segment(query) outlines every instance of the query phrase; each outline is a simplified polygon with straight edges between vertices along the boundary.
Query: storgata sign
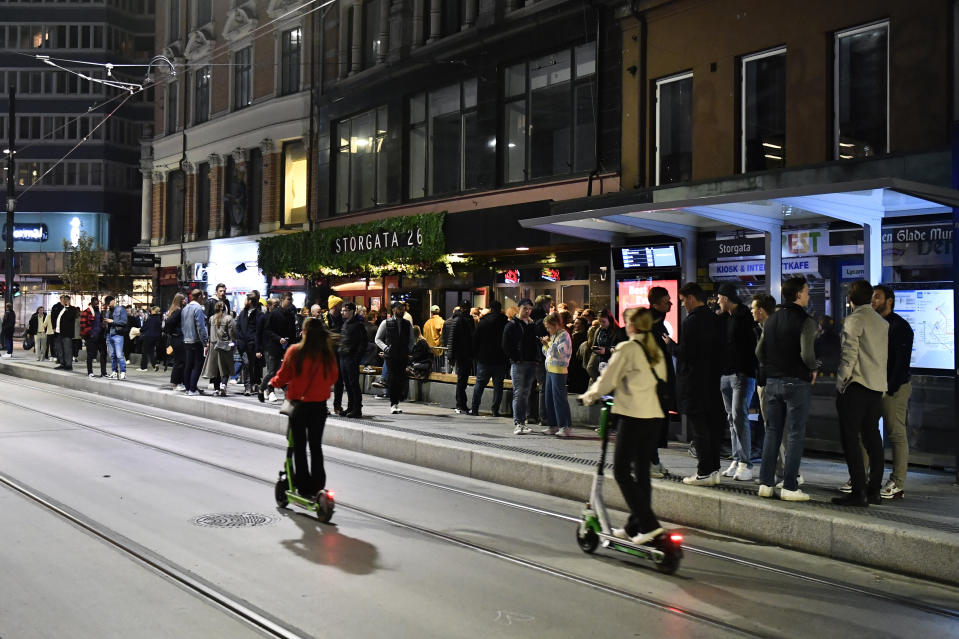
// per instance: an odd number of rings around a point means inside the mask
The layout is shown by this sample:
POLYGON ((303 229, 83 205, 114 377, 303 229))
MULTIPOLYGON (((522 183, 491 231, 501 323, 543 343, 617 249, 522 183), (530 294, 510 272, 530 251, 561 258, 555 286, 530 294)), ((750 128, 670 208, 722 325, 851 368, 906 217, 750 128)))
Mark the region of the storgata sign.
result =
POLYGON ((362 234, 337 237, 334 242, 334 252, 337 254, 389 249, 422 247, 423 243, 423 232, 421 226, 401 231, 379 231, 362 234))

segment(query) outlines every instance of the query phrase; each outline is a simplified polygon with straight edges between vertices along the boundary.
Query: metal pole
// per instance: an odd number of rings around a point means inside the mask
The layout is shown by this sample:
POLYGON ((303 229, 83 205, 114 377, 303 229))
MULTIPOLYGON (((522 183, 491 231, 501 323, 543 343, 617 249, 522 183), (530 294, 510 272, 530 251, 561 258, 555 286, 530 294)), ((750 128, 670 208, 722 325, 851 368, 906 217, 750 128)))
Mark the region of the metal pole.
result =
POLYGON ((15 156, 14 152, 15 132, 15 98, 16 88, 12 84, 8 89, 9 103, 8 128, 7 189, 6 214, 5 281, 6 285, 5 302, 12 304, 13 300, 14 261, 14 213, 16 205, 15 188, 15 156))
MULTIPOLYGON (((955 314, 959 307, 959 289, 956 284, 959 280, 959 207, 952 207, 953 217, 952 238, 953 278, 954 303, 953 308, 954 322, 953 333, 954 337, 959 326, 955 320, 955 314)), ((953 122, 952 131, 952 180, 954 189, 959 188, 959 120, 953 122)), ((955 348, 955 336, 953 341, 954 353, 954 367, 953 376, 954 390, 953 399, 959 398, 959 352, 955 348)), ((959 424, 955 425, 956 433, 955 439, 956 455, 956 485, 959 485, 959 424)))

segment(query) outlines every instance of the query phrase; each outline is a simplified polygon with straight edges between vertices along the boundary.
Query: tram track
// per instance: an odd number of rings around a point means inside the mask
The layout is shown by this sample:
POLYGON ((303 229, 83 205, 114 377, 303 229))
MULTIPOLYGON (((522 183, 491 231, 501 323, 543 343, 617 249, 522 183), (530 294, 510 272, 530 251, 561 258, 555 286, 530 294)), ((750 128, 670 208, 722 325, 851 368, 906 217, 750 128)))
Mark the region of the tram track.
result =
MULTIPOLYGON (((929 614, 959 620, 959 610, 824 577, 726 553, 684 544, 684 551, 757 570, 864 596, 929 614)), ((555 519, 579 523, 579 517, 510 500, 491 496, 440 483, 358 463, 326 454, 325 461, 342 466, 444 491, 555 519)), ((263 478, 235 469, 100 428, 0 398, 0 403, 34 411, 93 431, 240 475, 247 478, 272 484, 273 480, 263 478)), ((154 420, 164 422, 277 450, 286 451, 286 445, 272 443, 255 438, 119 406, 108 405, 111 409, 154 420)), ((489 551, 494 554, 500 552, 404 521, 391 519, 355 505, 347 505, 338 500, 339 506, 453 543, 462 543, 481 552, 489 551)), ((73 400, 103 407, 104 403, 25 384, 15 384, 29 389, 52 393, 73 400)), ((667 606, 671 611, 675 607, 667 606)))

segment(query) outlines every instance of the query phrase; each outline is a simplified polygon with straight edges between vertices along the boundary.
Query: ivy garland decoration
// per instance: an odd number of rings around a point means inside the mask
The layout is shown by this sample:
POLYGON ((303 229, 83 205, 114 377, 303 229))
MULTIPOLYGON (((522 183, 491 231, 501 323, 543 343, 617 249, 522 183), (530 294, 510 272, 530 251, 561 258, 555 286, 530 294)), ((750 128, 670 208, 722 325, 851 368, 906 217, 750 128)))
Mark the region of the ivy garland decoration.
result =
POLYGON ((258 253, 258 265, 262 272, 271 276, 295 276, 369 274, 377 276, 383 273, 406 270, 429 271, 444 266, 445 239, 443 227, 446 212, 438 212, 383 219, 365 223, 266 237, 259 240, 258 253), (356 236, 380 238, 383 248, 336 252, 337 239, 343 246, 342 238, 356 236))

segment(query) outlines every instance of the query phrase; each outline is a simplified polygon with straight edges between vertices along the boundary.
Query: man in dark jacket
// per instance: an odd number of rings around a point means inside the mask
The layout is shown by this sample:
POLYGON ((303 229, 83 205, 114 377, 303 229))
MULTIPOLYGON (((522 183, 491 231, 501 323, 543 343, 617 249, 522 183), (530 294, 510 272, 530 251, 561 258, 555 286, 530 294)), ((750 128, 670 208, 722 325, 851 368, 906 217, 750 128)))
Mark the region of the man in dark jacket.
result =
POLYGON ((64 306, 62 301, 65 296, 61 296, 58 302, 51 307, 50 314, 50 320, 51 326, 55 332, 48 337, 49 349, 52 353, 53 357, 57 360, 59 367, 61 358, 60 355, 60 341, 58 333, 56 331, 57 319, 64 306))
POLYGON ((237 348, 243 363, 244 395, 250 396, 254 387, 261 385, 262 359, 257 357, 257 326, 262 313, 260 308, 259 297, 257 293, 252 292, 247 294, 245 307, 237 316, 237 348))
POLYGON ((494 300, 490 305, 490 312, 481 318, 473 335, 473 351, 476 364, 476 375, 470 413, 477 416, 484 388, 492 378, 493 386, 492 415, 498 418, 503 392, 503 384, 508 360, 502 348, 502 339, 504 330, 509 320, 502 312, 502 303, 494 300))
MULTIPOLYGON (((895 312, 895 293, 889 286, 879 285, 874 288, 872 306, 889 323, 887 373, 887 392, 882 395, 881 404, 883 422, 886 433, 885 440, 891 442, 893 454, 893 469, 888 480, 882 486, 879 496, 885 499, 902 498, 908 465, 909 447, 907 433, 907 421, 908 405, 911 394, 910 367, 914 333, 908 322, 895 312)), ((864 461, 868 459, 864 448, 864 461)))
POLYGON ((516 316, 507 323, 502 335, 502 349, 511 361, 510 374, 513 386, 513 405, 514 435, 528 434, 533 431, 526 423, 530 389, 535 380, 536 366, 542 356, 542 345, 536 335, 535 325, 530 317, 533 307, 531 299, 523 298, 519 302, 516 316))
POLYGON ((59 312, 52 320, 55 332, 55 337, 58 344, 58 352, 59 364, 55 369, 72 370, 73 358, 73 341, 76 336, 76 324, 78 317, 78 309, 70 305, 70 295, 62 295, 59 312))
POLYGON ((95 377, 93 370, 93 358, 97 357, 100 367, 100 377, 106 377, 107 354, 106 343, 106 338, 103 326, 103 318, 99 298, 93 297, 88 307, 81 313, 81 336, 85 341, 87 373, 89 377, 95 377))
POLYGON ((459 315, 453 320, 452 331, 450 335, 449 353, 454 364, 457 376, 455 399, 456 403, 455 410, 457 414, 469 413, 466 391, 469 376, 472 372, 473 364, 473 336, 475 329, 475 321, 466 309, 470 308, 466 302, 460 305, 459 315))
MULTIPOLYGON (((531 397, 535 394, 537 401, 530 405, 530 411, 529 421, 535 423, 546 417, 546 404, 545 383, 546 377, 545 356, 540 348, 538 352, 537 364, 534 370, 536 384, 535 388, 531 387, 531 397)), ((550 337, 543 321, 552 310, 553 300, 550 295, 541 295, 536 297, 533 308, 529 318, 533 321, 535 334, 538 341, 541 341, 543 337, 550 337)))
MULTIPOLYGON (((669 329, 666 325, 665 319, 673 304, 668 290, 663 287, 652 287, 648 294, 648 300, 654 320, 652 331, 663 354, 667 369, 668 404, 666 408, 670 411, 676 411, 676 374, 673 359, 676 345, 674 339, 676 335, 670 335, 669 329)), ((652 453, 650 477, 663 478, 667 471, 662 465, 658 451, 659 448, 668 448, 668 440, 670 421, 668 414, 663 421, 658 446, 652 453)))
POLYGON ((15 328, 16 316, 12 304, 6 302, 2 322, 2 328, 0 334, 2 337, 2 349, 6 352, 2 353, 4 358, 11 358, 13 351, 13 337, 15 328))
MULTIPOLYGON (((294 339, 295 329, 295 316, 291 313, 292 303, 292 295, 288 292, 282 299, 282 301, 271 310, 264 324, 262 341, 266 363, 266 373, 263 378, 258 394, 259 401, 265 401, 264 393, 269 385, 269 381, 274 377, 279 369, 286 349, 294 339)), ((271 390, 269 398, 272 403, 277 401, 276 394, 271 390)))
POLYGON ((751 437, 748 411, 755 389, 758 365, 755 353, 756 345, 755 323, 748 308, 742 302, 733 283, 724 283, 719 288, 718 301, 721 312, 726 314, 722 346, 721 375, 720 385, 730 431, 733 461, 722 475, 741 481, 752 481, 753 477, 751 457, 751 437))
POLYGON ((722 339, 719 317, 705 305, 707 295, 697 283, 688 283, 679 290, 679 296, 687 314, 681 325, 676 374, 678 391, 678 408, 692 426, 698 458, 697 473, 683 479, 683 484, 692 485, 712 486, 720 484, 720 443, 725 422, 720 385, 719 355, 716 350, 722 339))
POLYGON ((362 418, 362 395, 359 380, 359 370, 362 357, 365 353, 368 339, 363 317, 357 314, 355 303, 348 302, 337 306, 342 306, 338 314, 342 316, 343 322, 340 326, 341 337, 338 346, 338 356, 340 373, 339 378, 345 387, 347 398, 347 409, 341 413, 346 417, 355 418, 362 418))

